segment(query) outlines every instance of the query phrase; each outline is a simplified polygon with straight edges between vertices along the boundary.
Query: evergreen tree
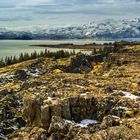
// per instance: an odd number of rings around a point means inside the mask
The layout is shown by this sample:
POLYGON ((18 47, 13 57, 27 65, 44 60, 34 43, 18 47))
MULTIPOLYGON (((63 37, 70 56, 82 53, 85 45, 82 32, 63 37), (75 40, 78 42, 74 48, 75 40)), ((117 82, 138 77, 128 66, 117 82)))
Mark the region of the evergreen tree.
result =
POLYGON ((19 57, 18 62, 22 62, 24 60, 24 56, 23 53, 20 53, 19 57))
POLYGON ((92 55, 97 54, 96 48, 94 48, 92 52, 92 55))
POLYGON ((5 66, 5 62, 4 62, 3 58, 1 58, 0 63, 0 67, 4 67, 5 66))

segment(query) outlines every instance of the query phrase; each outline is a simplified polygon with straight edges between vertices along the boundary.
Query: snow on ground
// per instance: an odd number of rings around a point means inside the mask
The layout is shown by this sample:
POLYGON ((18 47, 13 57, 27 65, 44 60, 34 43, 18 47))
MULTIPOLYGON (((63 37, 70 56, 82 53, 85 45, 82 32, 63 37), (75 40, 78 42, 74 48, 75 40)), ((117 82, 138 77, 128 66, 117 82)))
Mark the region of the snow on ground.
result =
POLYGON ((129 98, 133 100, 135 99, 139 99, 140 97, 140 96, 138 96, 134 95, 129 92, 126 92, 122 91, 122 92, 126 98, 129 98))
POLYGON ((84 93, 79 95, 83 96, 86 96, 88 94, 84 93))
POLYGON ((120 90, 114 90, 113 94, 120 95, 133 100, 140 99, 140 96, 137 96, 131 93, 126 91, 120 91, 122 90, 118 91, 120 90), (117 93, 122 93, 120 94, 117 93))
POLYGON ((2 86, 4 82, 11 80, 14 78, 14 75, 5 73, 1 74, 0 75, 0 86, 2 86))
POLYGON ((115 115, 112 115, 112 117, 116 119, 120 119, 121 118, 115 115))
POLYGON ((74 121, 66 120, 66 122, 72 124, 76 126, 84 127, 88 127, 88 125, 93 124, 97 124, 99 122, 96 120, 85 119, 83 120, 79 123, 75 123, 74 121))
POLYGON ((97 120, 93 120, 85 119, 83 120, 79 123, 75 125, 77 126, 84 127, 88 127, 88 125, 93 124, 97 124, 99 122, 97 120))
POLYGON ((127 111, 129 109, 127 107, 119 106, 119 108, 124 110, 127 111))
POLYGON ((52 101, 54 99, 52 97, 48 97, 48 100, 52 101))
POLYGON ((9 79, 14 77, 14 75, 9 75, 5 73, 6 74, 0 74, 0 78, 5 79, 9 79))
POLYGON ((40 75, 40 71, 38 69, 32 70, 33 69, 27 70, 29 69, 24 69, 27 74, 27 75, 35 77, 38 77, 40 75))

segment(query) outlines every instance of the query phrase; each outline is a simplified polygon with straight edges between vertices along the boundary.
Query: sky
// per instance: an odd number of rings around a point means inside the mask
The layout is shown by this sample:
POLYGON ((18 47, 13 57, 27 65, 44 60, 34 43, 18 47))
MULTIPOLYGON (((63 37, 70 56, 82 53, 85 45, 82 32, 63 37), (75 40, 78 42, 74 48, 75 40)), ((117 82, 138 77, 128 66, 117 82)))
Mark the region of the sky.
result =
POLYGON ((136 18, 140 18, 140 0, 0 0, 0 25, 1 27, 6 26, 16 26, 14 27, 21 26, 43 25, 50 25, 54 26, 59 25, 83 24, 88 23, 94 21, 98 21, 108 19, 118 19, 116 20, 123 19, 136 18))

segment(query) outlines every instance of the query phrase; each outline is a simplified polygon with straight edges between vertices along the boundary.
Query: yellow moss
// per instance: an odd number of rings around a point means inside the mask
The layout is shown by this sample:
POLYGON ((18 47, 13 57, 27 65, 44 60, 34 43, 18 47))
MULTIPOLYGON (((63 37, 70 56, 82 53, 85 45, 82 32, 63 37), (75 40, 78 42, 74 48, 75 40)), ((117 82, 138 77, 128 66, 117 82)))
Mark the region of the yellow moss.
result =
POLYGON ((123 49, 130 52, 140 52, 140 45, 134 45, 130 46, 126 48, 123 49))
POLYGON ((14 83, 8 83, 3 87, 6 88, 10 88, 14 86, 14 83))
POLYGON ((125 116, 128 117, 126 116, 130 117, 134 117, 134 115, 135 111, 131 110, 129 110, 125 112, 125 116))
POLYGON ((14 91, 18 91, 20 88, 20 84, 16 84, 12 82, 7 84, 2 88, 7 89, 13 89, 14 91))
POLYGON ((94 66, 93 70, 90 72, 93 74, 100 75, 103 71, 105 64, 104 62, 103 62, 99 64, 94 66))
POLYGON ((62 73, 64 72, 59 69, 56 69, 52 71, 54 74, 62 73))
POLYGON ((30 82, 33 83, 38 81, 38 79, 31 79, 30 82))

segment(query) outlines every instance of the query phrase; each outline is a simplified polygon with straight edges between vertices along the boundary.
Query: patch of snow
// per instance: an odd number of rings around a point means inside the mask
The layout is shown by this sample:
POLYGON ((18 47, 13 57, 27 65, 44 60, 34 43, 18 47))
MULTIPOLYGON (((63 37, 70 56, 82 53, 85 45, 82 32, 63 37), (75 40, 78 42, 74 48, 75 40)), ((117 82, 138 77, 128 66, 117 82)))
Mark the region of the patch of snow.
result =
POLYGON ((119 106, 119 108, 124 110, 127 111, 129 109, 127 107, 119 106))
POLYGON ((48 100, 52 101, 52 97, 48 97, 48 100))
POLYGON ((76 124, 76 126, 84 127, 88 127, 88 125, 93 124, 97 124, 99 122, 97 120, 93 120, 86 119, 82 120, 79 124, 76 124))
POLYGON ((7 74, 0 74, 0 78, 3 78, 7 76, 7 74))
POLYGON ((80 94, 81 96, 85 96, 91 92, 86 91, 88 92, 85 92, 80 94))
POLYGON ((76 123, 72 120, 66 120, 66 123, 73 124, 74 124, 76 123))
POLYGON ((129 98, 133 100, 135 99, 139 99, 140 97, 140 96, 138 96, 134 95, 129 92, 123 92, 125 91, 122 92, 126 98, 129 98))
POLYGON ((7 75, 6 78, 9 79, 14 77, 14 75, 7 75))
POLYGON ((97 124, 99 122, 96 120, 85 119, 83 120, 79 123, 75 123, 74 121, 66 120, 66 123, 72 124, 76 126, 85 127, 85 128, 89 126, 87 125, 93 124, 97 124))
POLYGON ((87 33, 84 35, 88 36, 92 34, 90 32, 85 32, 87 33))
POLYGON ((83 96, 86 96, 88 94, 86 93, 84 93, 79 95, 83 96))
POLYGON ((2 74, 0 74, 0 78, 6 79, 4 78, 9 79, 14 77, 14 75, 2 74))
POLYGON ((35 77, 37 77, 41 74, 40 73, 38 69, 36 69, 34 71, 26 69, 23 69, 26 71, 27 75, 35 77))
POLYGON ((120 119, 120 117, 113 115, 112 116, 113 118, 120 119))

